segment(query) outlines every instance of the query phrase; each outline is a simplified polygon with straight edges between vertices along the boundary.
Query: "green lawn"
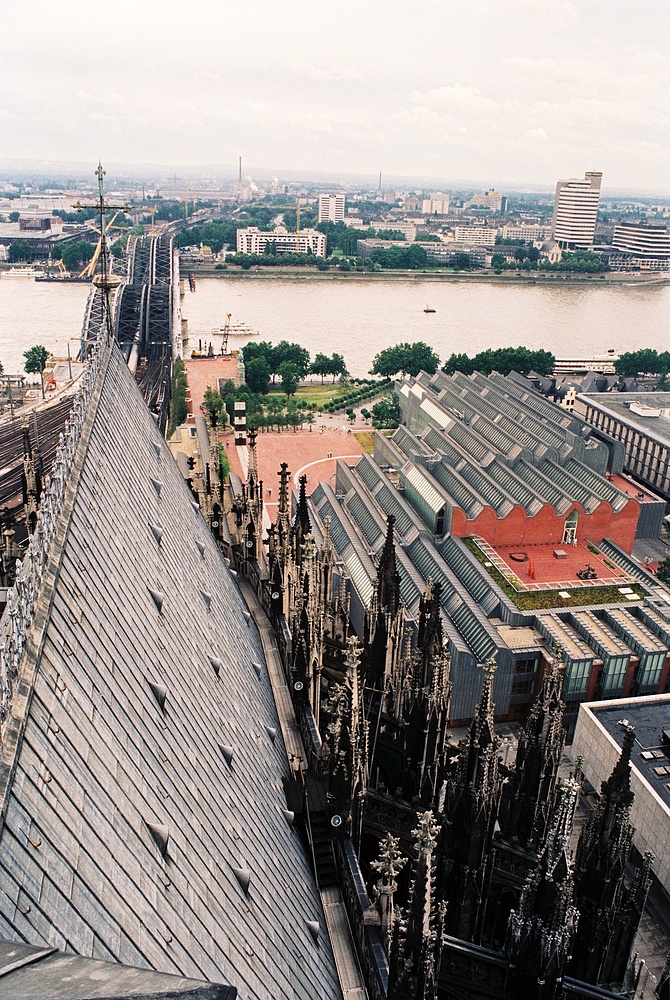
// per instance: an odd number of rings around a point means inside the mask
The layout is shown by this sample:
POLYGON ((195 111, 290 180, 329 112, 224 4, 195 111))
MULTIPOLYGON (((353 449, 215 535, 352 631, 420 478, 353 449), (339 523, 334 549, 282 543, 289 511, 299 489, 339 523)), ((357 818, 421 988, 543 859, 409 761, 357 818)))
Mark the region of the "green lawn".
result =
MULTIPOLYGON (((293 398, 298 402, 315 403, 320 407, 343 394, 342 388, 337 382, 334 384, 327 382, 323 385, 317 383, 303 387, 299 387, 293 398)), ((285 400, 285 395, 278 384, 274 387, 271 386, 266 400, 274 396, 278 396, 285 400)))
POLYGON ((374 431, 355 431, 354 435, 362 447, 364 452, 372 455, 374 451, 374 431))

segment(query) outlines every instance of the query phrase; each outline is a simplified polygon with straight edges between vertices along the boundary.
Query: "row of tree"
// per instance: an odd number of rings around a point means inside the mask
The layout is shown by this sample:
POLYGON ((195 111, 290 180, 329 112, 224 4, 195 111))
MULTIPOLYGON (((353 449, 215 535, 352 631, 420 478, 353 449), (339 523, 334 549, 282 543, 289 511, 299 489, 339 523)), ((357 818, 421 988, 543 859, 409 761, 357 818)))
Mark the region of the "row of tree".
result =
POLYGON ((531 370, 543 375, 551 375, 555 367, 555 356, 550 352, 543 350, 533 350, 520 346, 515 348, 509 347, 482 351, 471 357, 464 353, 453 353, 446 361, 442 369, 445 373, 450 374, 459 371, 467 375, 479 372, 488 375, 495 371, 505 375, 514 370, 524 375, 528 374, 531 370))
POLYGON ((616 368, 617 373, 625 377, 634 377, 638 375, 660 375, 665 381, 670 371, 670 351, 657 352, 653 349, 645 348, 636 351, 626 352, 620 355, 616 368))
POLYGON ((349 374, 343 356, 336 353, 330 356, 318 352, 311 363, 309 351, 297 344, 284 340, 274 346, 268 341, 247 344, 243 350, 246 383, 253 393, 264 395, 268 393, 271 381, 274 385, 279 378, 283 391, 288 396, 294 395, 301 380, 308 374, 320 375, 323 382, 326 375, 332 376, 334 382, 337 377, 346 378, 349 374))
MULTIPOLYGON (((550 352, 543 350, 533 350, 521 346, 482 351, 472 357, 464 353, 452 354, 441 369, 448 374, 460 371, 468 375, 478 371, 488 375, 495 370, 505 375, 514 370, 527 375, 531 370, 548 375, 553 372, 555 365, 555 356, 550 352)), ((374 357, 371 374, 390 378, 401 374, 415 376, 422 370, 434 375, 440 364, 440 358, 431 347, 424 342, 403 343, 384 349, 374 357)))

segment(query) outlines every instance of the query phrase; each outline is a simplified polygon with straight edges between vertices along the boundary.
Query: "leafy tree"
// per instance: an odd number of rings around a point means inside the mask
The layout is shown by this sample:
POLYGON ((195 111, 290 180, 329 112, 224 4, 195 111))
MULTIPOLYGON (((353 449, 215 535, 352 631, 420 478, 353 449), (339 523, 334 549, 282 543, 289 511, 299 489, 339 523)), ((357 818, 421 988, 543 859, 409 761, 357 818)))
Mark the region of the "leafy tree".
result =
POLYGON ((33 254, 30 242, 24 239, 20 239, 12 242, 8 249, 8 260, 13 263, 18 262, 31 262, 33 254))
POLYGON ((170 412, 167 437, 171 437, 176 427, 183 423, 186 419, 188 412, 188 408, 186 400, 186 395, 187 383, 184 363, 181 358, 177 358, 174 365, 173 373, 171 383, 171 391, 170 412))
POLYGON ((212 428, 216 428, 219 421, 219 416, 224 407, 224 402, 218 390, 208 388, 205 392, 203 402, 204 407, 210 418, 212 428))
POLYGON ((90 260, 94 252, 94 246, 86 240, 69 242, 62 249, 62 261, 67 270, 71 271, 75 271, 83 264, 90 260))
POLYGON ((322 384, 323 384, 325 375, 332 374, 331 363, 331 358, 320 352, 315 355, 310 367, 310 373, 320 375, 322 384))
POLYGON ((656 574, 657 578, 663 583, 670 586, 670 556, 667 556, 659 565, 656 574))
POLYGON ((393 241, 406 242, 406 238, 405 234, 398 230, 390 229, 378 229, 376 233, 376 238, 380 239, 393 241))
POLYGON ((110 250, 113 256, 118 259, 122 259, 124 255, 127 242, 127 236, 122 236, 111 244, 110 250))
POLYGON ((377 354, 373 361, 373 366, 370 373, 390 378, 398 374, 407 374, 415 376, 422 370, 426 371, 430 374, 435 374, 439 365, 439 356, 424 342, 404 343, 383 350, 377 354))
POLYGON ((245 381, 251 391, 265 396, 268 392, 271 373, 270 363, 264 357, 261 356, 245 361, 245 381))
POLYGON ((24 369, 28 374, 40 373, 42 397, 45 398, 43 374, 49 355, 49 351, 43 345, 35 345, 24 352, 24 369))
POLYGON ((634 377, 639 374, 661 374, 662 370, 668 371, 666 356, 667 352, 660 354, 655 349, 642 349, 632 352, 624 352, 617 363, 617 373, 626 377, 634 377))
POLYGON ((283 392, 288 396, 294 395, 297 390, 300 378, 300 373, 296 366, 291 361, 285 360, 278 366, 277 373, 280 378, 283 392))
POLYGON ((491 266, 495 269, 501 269, 505 267, 506 261, 505 256, 501 253, 493 253, 491 260, 491 266))
POLYGON ((330 372, 332 374, 334 383, 336 377, 339 376, 341 381, 345 381, 349 376, 349 372, 343 356, 335 352, 330 360, 331 367, 330 372))
POLYGON ((17 211, 13 211, 9 213, 9 222, 12 223, 16 223, 18 222, 20 217, 20 213, 17 211))
POLYGON ((277 345, 272 351, 272 372, 281 376, 280 367, 285 363, 289 363, 297 373, 298 380, 304 377, 309 369, 310 361, 309 351, 298 344, 282 340, 277 345))
POLYGON ((533 370, 543 375, 548 375, 552 373, 555 366, 555 358, 552 353, 544 350, 530 350, 521 346, 516 348, 502 348, 494 350, 489 349, 479 353, 471 358, 465 354, 452 354, 445 363, 442 370, 449 374, 459 371, 467 375, 478 372, 488 375, 495 371, 506 375, 513 370, 525 375, 533 370))
POLYGON ((369 421, 370 420, 372 415, 371 411, 366 408, 361 408, 361 415, 365 421, 369 421))
POLYGON ((385 428, 397 428, 400 420, 400 410, 398 398, 395 393, 389 393, 376 403, 373 406, 372 412, 373 426, 378 429, 385 428))

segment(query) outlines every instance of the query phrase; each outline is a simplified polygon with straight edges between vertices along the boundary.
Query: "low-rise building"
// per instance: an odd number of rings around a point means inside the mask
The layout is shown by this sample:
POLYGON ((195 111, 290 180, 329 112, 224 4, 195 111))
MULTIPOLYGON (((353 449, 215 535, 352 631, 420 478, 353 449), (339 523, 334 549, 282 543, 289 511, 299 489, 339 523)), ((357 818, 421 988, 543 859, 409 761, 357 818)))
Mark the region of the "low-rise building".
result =
POLYGON ((494 246, 498 230, 497 228, 485 226, 456 226, 454 230, 454 238, 456 243, 464 243, 482 246, 494 246))
POLYGON ((97 235, 91 230, 84 226, 66 225, 47 219, 20 219, 16 222, 0 223, 0 246, 9 248, 12 243, 25 240, 29 243, 33 260, 45 260, 49 258, 54 247, 64 245, 69 241, 86 239, 90 237, 97 239, 97 235), (50 222, 49 227, 45 227, 45 222, 50 222))
POLYGON ((610 449, 580 418, 536 393, 521 376, 438 374, 403 379, 397 387, 403 424, 391 438, 376 434, 373 455, 365 455, 354 468, 339 462, 335 488, 322 483, 311 496, 315 523, 330 518, 330 536, 349 582, 352 623, 360 630, 373 588, 375 561, 384 543, 387 517, 393 515, 400 588, 408 619, 416 623, 420 598, 427 578, 439 585, 452 668, 451 722, 471 718, 479 689, 477 664, 495 657, 499 665, 495 681, 496 713, 510 721, 524 717, 549 657, 559 655, 563 663, 567 726, 573 729, 580 701, 664 691, 670 660, 670 592, 630 555, 636 538, 657 536, 666 505, 640 489, 614 466, 610 449))
POLYGON ((667 846, 670 835, 670 693, 653 696, 584 703, 580 706, 572 752, 574 757, 581 756, 586 778, 597 791, 610 775, 621 754, 626 733, 632 727, 635 735, 630 754, 630 787, 634 795, 630 813, 630 821, 634 828, 633 842, 640 855, 650 852, 655 856, 654 871, 665 891, 670 893, 670 857, 667 846))
POLYGON ((548 240, 551 236, 551 226, 538 223, 518 223, 506 225, 502 227, 501 234, 504 239, 519 239, 531 242, 548 240))
POLYGON ((496 213, 504 214, 507 209, 507 197, 500 192, 493 189, 489 189, 485 192, 474 195, 465 205, 466 208, 484 208, 496 213))
POLYGON ((422 214, 429 215, 448 215, 450 204, 450 195, 437 192, 432 194, 429 199, 423 199, 421 208, 422 214))
POLYGON ((670 266, 670 234, 666 224, 643 222, 623 222, 616 225, 612 239, 611 251, 607 252, 607 260, 613 270, 668 270, 670 266))
POLYGON ((309 253, 325 258, 326 254, 327 238, 323 233, 313 229, 305 229, 295 233, 288 232, 284 227, 278 227, 272 231, 262 231, 255 226, 237 230, 237 252, 247 254, 263 254, 269 244, 275 254, 290 253, 309 253))
POLYGON ((586 422, 606 435, 622 442, 625 448, 625 467, 636 478, 659 493, 670 503, 670 392, 637 393, 578 394, 576 407, 577 411, 586 422))

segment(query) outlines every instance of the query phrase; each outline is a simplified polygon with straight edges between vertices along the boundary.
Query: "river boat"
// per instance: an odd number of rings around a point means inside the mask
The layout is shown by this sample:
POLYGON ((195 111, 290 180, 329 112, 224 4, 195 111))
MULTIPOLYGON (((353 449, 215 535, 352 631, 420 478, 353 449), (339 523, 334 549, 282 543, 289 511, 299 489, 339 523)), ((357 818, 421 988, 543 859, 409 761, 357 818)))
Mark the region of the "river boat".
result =
POLYGON ((426 305, 424 309, 424 313, 434 313, 437 311, 429 305, 426 305))
POLYGON ((34 279, 44 274, 44 270, 28 265, 24 266, 17 266, 11 267, 7 270, 2 271, 2 275, 6 278, 27 278, 34 279))
POLYGON ((616 365, 619 360, 619 353, 612 347, 606 353, 580 356, 560 357, 555 357, 555 365, 553 375, 558 376, 575 376, 584 375, 591 370, 605 374, 616 374, 616 365))
POLYGON ((212 329, 212 335, 224 337, 226 336, 241 336, 248 337, 259 336, 260 331, 242 322, 237 323, 227 323, 221 327, 212 329))

